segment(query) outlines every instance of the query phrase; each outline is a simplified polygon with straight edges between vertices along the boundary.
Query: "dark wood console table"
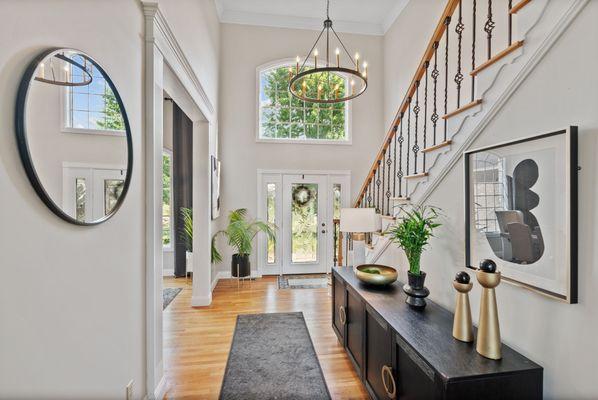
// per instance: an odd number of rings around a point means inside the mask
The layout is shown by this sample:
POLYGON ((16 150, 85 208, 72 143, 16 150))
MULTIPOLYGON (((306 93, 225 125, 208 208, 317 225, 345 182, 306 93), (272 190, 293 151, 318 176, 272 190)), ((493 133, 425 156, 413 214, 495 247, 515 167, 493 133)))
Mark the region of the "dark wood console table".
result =
POLYGON ((473 343, 464 343, 452 338, 453 314, 430 301, 424 311, 420 312, 411 309, 404 301, 405 297, 401 283, 397 282, 385 288, 377 288, 365 285, 356 278, 352 267, 333 267, 332 288, 333 305, 332 326, 369 393, 373 399, 485 399, 542 399, 543 370, 540 366, 503 344, 503 358, 498 361, 487 359, 478 354, 473 343))

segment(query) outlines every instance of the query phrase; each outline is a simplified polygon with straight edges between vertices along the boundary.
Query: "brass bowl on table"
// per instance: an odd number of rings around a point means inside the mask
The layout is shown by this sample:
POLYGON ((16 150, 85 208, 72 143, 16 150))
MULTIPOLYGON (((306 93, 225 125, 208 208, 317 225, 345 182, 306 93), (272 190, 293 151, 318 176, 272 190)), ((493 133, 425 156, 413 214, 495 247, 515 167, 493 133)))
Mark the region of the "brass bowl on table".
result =
POLYGON ((396 281, 398 277, 397 271, 393 268, 385 265, 369 264, 363 264, 355 267, 355 274, 358 279, 365 283, 373 285, 382 286, 388 285, 396 281))

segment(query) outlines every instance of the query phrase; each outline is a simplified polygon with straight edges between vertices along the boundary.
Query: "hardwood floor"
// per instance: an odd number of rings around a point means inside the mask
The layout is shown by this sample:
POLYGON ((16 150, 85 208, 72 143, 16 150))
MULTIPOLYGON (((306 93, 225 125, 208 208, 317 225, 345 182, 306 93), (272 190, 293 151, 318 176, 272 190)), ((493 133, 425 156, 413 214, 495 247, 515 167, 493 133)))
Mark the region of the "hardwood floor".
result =
POLYGON ((221 280, 213 292, 213 303, 209 307, 191 308, 191 282, 183 279, 165 278, 164 287, 183 287, 182 291, 164 311, 164 364, 167 392, 165 399, 218 399, 219 392, 233 335, 237 314, 302 311, 330 392, 333 399, 370 399, 331 328, 331 299, 328 289, 277 289, 276 277, 267 277, 246 283, 238 290, 236 280, 221 280))

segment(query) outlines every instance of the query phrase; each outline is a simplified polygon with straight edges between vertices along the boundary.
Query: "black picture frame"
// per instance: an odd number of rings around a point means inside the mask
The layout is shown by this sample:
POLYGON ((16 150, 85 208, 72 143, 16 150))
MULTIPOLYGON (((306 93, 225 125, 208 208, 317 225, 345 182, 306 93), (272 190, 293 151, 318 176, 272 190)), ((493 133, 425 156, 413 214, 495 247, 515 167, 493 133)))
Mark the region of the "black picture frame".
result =
POLYGON ((568 176, 569 188, 564 188, 561 192, 568 200, 569 207, 566 211, 569 224, 569 252, 566 256, 568 263, 568 270, 569 282, 567 294, 563 295, 549 291, 540 287, 534 286, 503 276, 501 280, 571 304, 578 304, 578 172, 580 168, 578 164, 578 126, 570 126, 569 128, 485 147, 471 150, 464 152, 465 200, 465 267, 472 269, 477 269, 472 265, 471 254, 471 216, 472 212, 471 193, 470 159, 473 154, 502 147, 511 146, 532 141, 536 141, 559 135, 565 135, 566 141, 566 157, 567 163, 565 172, 568 176))
POLYGON ((27 176, 37 195, 52 212, 66 222, 81 226, 92 226, 100 224, 106 221, 116 214, 124 202, 130 186, 133 169, 133 146, 131 128, 123 101, 114 83, 106 72, 92 57, 81 51, 69 48, 52 47, 42 51, 30 62, 21 79, 17 92, 15 112, 15 131, 19 155, 27 176), (125 126, 127 146, 127 169, 122 192, 117 202, 108 214, 101 218, 90 222, 80 221, 64 212, 62 208, 54 201, 45 189, 38 175, 29 149, 26 125, 26 109, 29 87, 40 62, 50 55, 63 51, 74 52, 86 58, 103 76, 113 92, 120 108, 125 126))

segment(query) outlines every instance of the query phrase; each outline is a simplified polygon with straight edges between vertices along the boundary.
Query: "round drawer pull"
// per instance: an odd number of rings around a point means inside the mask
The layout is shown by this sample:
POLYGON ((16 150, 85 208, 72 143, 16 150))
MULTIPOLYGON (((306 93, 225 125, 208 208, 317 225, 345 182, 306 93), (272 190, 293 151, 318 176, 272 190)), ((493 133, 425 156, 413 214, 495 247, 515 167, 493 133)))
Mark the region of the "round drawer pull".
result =
POLYGON ((391 367, 384 365, 381 370, 381 376, 383 385, 386 392, 386 393, 390 399, 395 399, 396 397, 396 386, 391 367), (386 379, 388 375, 389 379, 390 377, 389 381, 392 385, 392 389, 389 389, 388 384, 386 379))

